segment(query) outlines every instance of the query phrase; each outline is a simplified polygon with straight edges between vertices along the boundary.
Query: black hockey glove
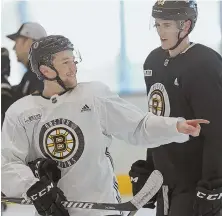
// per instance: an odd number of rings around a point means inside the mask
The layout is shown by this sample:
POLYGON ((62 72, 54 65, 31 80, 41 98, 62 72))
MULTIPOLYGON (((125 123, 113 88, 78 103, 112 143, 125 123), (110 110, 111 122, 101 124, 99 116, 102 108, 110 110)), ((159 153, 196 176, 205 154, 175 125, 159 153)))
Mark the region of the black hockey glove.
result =
POLYGON ((35 207, 39 215, 46 216, 52 215, 53 216, 69 216, 69 213, 61 203, 61 201, 67 200, 63 193, 59 188, 55 186, 55 184, 46 177, 42 177, 40 181, 37 182, 29 188, 26 194, 32 200, 35 207))
MULTIPOLYGON (((1 212, 2 212, 6 211, 7 207, 7 204, 2 202, 1 203, 1 212)), ((1 196, 4 197, 5 197, 4 193, 2 192, 1 191, 1 196)))
POLYGON ((55 184, 56 182, 57 184, 61 177, 61 170, 57 167, 57 163, 53 160, 49 158, 39 158, 35 160, 28 163, 28 164, 32 171, 35 176, 36 177, 40 179, 45 176, 47 179, 52 180, 55 184))
MULTIPOLYGON (((146 182, 150 175, 154 170, 154 167, 144 160, 139 160, 132 164, 131 169, 129 172, 130 179, 132 184, 132 189, 134 197, 142 188, 146 182)), ((157 206, 155 206, 156 198, 156 194, 149 202, 149 203, 142 207, 144 208, 148 208, 153 209, 157 206)))
POLYGON ((194 205, 194 216, 222 216, 222 179, 218 180, 215 180, 210 182, 200 181, 198 184, 196 191, 197 191, 196 195, 196 199, 194 205))

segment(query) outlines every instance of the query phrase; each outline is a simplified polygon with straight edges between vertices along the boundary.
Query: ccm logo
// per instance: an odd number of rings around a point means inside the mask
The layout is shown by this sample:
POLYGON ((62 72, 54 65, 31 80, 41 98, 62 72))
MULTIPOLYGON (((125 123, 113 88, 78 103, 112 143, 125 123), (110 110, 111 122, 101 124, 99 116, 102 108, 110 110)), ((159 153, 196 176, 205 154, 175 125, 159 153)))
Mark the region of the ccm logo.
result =
POLYGON ((36 194, 32 195, 31 198, 33 201, 39 198, 40 197, 44 196, 47 192, 48 192, 54 187, 52 182, 50 185, 49 185, 45 188, 36 194))
POLYGON ((212 194, 208 195, 210 194, 206 194, 202 192, 197 191, 199 192, 197 192, 197 197, 204 199, 211 200, 217 200, 222 199, 222 193, 218 194, 212 194))
POLYGON ((138 177, 132 178, 134 177, 130 177, 131 182, 137 183, 138 179, 138 177))

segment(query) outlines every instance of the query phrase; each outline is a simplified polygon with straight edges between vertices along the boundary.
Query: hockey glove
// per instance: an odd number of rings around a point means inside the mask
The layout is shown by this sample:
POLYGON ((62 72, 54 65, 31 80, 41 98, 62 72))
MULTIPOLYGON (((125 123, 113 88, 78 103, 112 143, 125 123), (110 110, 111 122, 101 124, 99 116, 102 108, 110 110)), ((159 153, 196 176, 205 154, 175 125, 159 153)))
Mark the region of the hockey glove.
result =
MULTIPOLYGON (((7 204, 2 202, 1 203, 1 212, 2 212, 6 211, 7 207, 7 204)), ((4 193, 2 192, 1 191, 1 196, 4 197, 5 197, 4 193)))
POLYGON ((57 163, 53 160, 49 158, 39 158, 35 160, 28 163, 28 164, 36 178, 38 178, 40 179, 45 176, 46 178, 52 180, 55 184, 56 182, 57 184, 61 177, 61 172, 59 168, 57 167, 57 163))
POLYGON ((210 182, 200 181, 198 184, 196 191, 197 191, 196 196, 196 198, 194 206, 194 216, 221 216, 222 214, 222 179, 218 180, 215 180, 210 182))
POLYGON ((69 213, 61 203, 61 201, 67 200, 66 199, 66 197, 65 197, 63 192, 57 187, 55 185, 52 181, 48 180, 47 177, 42 177, 40 181, 37 182, 29 188, 26 194, 32 201, 39 215, 46 216, 50 215, 55 216, 69 216, 69 213))
MULTIPOLYGON (((132 164, 131 169, 129 172, 130 179, 132 184, 132 189, 134 197, 142 188, 146 182, 152 172, 153 172, 154 168, 154 167, 144 160, 139 160, 132 164)), ((156 194, 149 202, 149 203, 142 207, 144 208, 148 208, 153 209, 155 208, 156 196, 156 194)))

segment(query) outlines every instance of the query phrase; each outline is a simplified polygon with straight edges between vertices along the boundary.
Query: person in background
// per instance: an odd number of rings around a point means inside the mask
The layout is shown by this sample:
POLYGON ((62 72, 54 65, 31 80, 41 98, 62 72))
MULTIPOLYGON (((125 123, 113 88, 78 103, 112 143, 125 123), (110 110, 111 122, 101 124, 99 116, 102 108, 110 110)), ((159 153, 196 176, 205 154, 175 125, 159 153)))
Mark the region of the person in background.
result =
POLYGON ((9 53, 7 49, 5 48, 1 48, 1 126, 4 120, 5 114, 5 113, 9 107, 13 102, 12 88, 8 80, 8 78, 10 75, 10 62, 9 53))
POLYGON ((21 81, 17 86, 13 86, 13 92, 14 92, 13 96, 14 101, 15 101, 19 99, 36 91, 42 91, 43 87, 43 82, 39 80, 35 74, 31 72, 30 66, 29 65, 28 56, 30 48, 33 42, 37 40, 47 36, 47 34, 45 30, 40 24, 32 22, 28 22, 23 24, 22 24, 18 31, 17 32, 13 34, 7 35, 8 38, 14 41, 15 41, 14 50, 16 54, 18 62, 22 63, 27 69, 27 71, 24 75, 21 81))

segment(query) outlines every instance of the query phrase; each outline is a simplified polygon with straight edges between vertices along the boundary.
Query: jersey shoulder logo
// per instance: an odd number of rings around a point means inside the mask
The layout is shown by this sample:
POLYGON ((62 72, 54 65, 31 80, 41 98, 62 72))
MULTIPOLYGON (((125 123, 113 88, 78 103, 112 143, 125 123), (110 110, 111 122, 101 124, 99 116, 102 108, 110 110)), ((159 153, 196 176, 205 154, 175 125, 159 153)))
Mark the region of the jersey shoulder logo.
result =
POLYGON ((41 119, 41 114, 34 114, 29 116, 28 116, 24 118, 24 122, 27 123, 27 124, 32 122, 33 121, 37 121, 41 119))
POLYGON ((163 6, 165 2, 165 0, 159 0, 157 1, 158 5, 162 5, 163 6))
POLYGON ((152 76, 152 70, 148 69, 150 70, 144 70, 144 74, 145 78, 147 76, 152 76))

